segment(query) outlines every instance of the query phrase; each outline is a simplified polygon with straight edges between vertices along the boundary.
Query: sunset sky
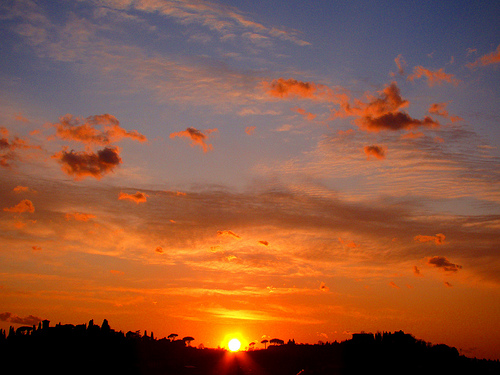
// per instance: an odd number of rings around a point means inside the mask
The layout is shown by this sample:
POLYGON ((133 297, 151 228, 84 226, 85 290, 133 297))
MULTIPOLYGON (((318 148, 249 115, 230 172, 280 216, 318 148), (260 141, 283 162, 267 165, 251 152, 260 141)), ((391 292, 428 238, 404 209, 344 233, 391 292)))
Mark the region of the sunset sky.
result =
POLYGON ((156 0, 5 0, 0 9, 0 329, 46 320, 75 324, 106 319, 115 330, 146 330, 161 338, 172 333, 196 338, 191 345, 224 346, 229 338, 238 337, 244 344, 277 337, 302 343, 351 339, 351 333, 403 330, 429 342, 453 345, 467 356, 500 359, 500 4, 496 0, 451 2, 254 0, 250 1, 156 0))

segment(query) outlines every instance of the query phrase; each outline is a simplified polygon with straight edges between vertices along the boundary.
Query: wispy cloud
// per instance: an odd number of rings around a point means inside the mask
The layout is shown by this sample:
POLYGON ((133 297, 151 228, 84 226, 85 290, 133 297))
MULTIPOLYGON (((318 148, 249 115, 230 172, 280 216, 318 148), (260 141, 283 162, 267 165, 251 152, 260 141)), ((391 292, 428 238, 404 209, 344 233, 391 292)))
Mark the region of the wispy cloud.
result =
POLYGON ((445 235, 441 233, 439 233, 434 236, 424 235, 418 235, 413 238, 417 242, 433 242, 437 245, 441 245, 445 243, 445 235))
POLYGON ((445 73, 443 68, 433 71, 429 69, 425 68, 421 66, 417 66, 413 68, 413 73, 407 77, 407 80, 412 81, 416 79, 423 78, 427 78, 429 86, 433 86, 437 84, 440 85, 444 82, 449 83, 456 85, 461 82, 452 74, 445 73))
POLYGON ((496 64, 500 63, 500 45, 498 45, 496 50, 479 58, 475 61, 471 63, 467 64, 467 67, 473 69, 479 67, 488 66, 486 65, 496 64))

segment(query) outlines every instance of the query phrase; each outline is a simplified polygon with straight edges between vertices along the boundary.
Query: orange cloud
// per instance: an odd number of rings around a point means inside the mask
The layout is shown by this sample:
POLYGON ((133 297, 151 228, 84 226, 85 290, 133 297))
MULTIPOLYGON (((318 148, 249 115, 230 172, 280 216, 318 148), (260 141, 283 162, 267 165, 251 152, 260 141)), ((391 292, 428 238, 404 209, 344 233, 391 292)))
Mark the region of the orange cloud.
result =
POLYGON ((311 82, 306 82, 298 81, 294 79, 288 79, 281 78, 277 79, 274 79, 271 83, 263 82, 264 87, 269 95, 280 98, 290 98, 294 97, 305 98, 314 98, 317 88, 315 84, 311 82))
POLYGON ((209 134, 213 132, 217 132, 219 129, 209 129, 205 131, 205 134, 200 131, 200 130, 190 127, 183 131, 170 134, 170 138, 179 137, 186 137, 192 139, 192 146, 198 145, 203 148, 204 153, 212 149, 212 145, 206 143, 206 139, 207 139, 209 134))
MULTIPOLYGON (((397 66, 398 70, 397 74, 401 75, 404 75, 407 64, 402 55, 400 53, 394 60, 397 66)), ((391 73, 392 76, 395 76, 396 74, 397 73, 391 73)))
POLYGON ((262 241, 258 241, 258 243, 264 246, 268 246, 269 244, 269 242, 264 240, 260 240, 262 241))
POLYGON ((99 179, 105 175, 113 171, 122 161, 119 155, 119 149, 107 147, 95 153, 93 152, 76 152, 72 150, 68 153, 66 148, 53 156, 51 156, 62 164, 62 170, 67 174, 76 178, 74 179, 82 179, 86 177, 92 177, 99 179))
POLYGON ((15 160, 19 160, 19 156, 16 150, 21 149, 39 149, 42 147, 32 145, 27 141, 16 136, 15 136, 9 140, 9 132, 5 127, 0 127, 0 166, 7 168, 11 167, 11 163, 15 160))
POLYGON ((72 212, 74 213, 66 213, 65 217, 67 221, 72 220, 86 222, 96 217, 95 215, 77 212, 72 212))
POLYGON ((32 249, 35 251, 40 251, 43 249, 39 246, 32 246, 32 249))
POLYGON ((339 117, 356 116, 355 124, 367 131, 375 132, 389 130, 393 131, 413 129, 419 127, 438 127, 440 123, 427 116, 422 120, 415 119, 411 117, 406 113, 401 111, 401 109, 408 106, 409 102, 401 97, 400 91, 395 82, 393 82, 380 91, 378 97, 368 95, 368 103, 365 103, 360 100, 355 100, 353 106, 347 102, 341 103, 341 109, 333 112, 333 118, 339 117))
POLYGON ((439 233, 434 236, 418 235, 414 237, 414 240, 418 242, 433 242, 437 245, 441 245, 444 244, 445 240, 445 235, 441 233, 439 233))
POLYGON ((107 114, 90 116, 85 119, 75 118, 71 114, 67 114, 59 119, 59 123, 53 124, 56 130, 56 136, 62 139, 76 141, 89 145, 96 144, 94 145, 106 146, 123 138, 128 138, 142 142, 147 141, 146 137, 135 130, 127 131, 120 126, 118 120, 114 116, 107 114), (102 127, 102 129, 95 128, 98 126, 102 127))
POLYGON ((31 189, 28 187, 17 185, 19 186, 17 186, 13 188, 13 192, 17 194, 22 193, 26 193, 31 192, 36 193, 36 191, 31 189))
POLYGON ((120 192, 118 199, 121 200, 130 200, 136 203, 137 204, 146 202, 147 200, 148 195, 138 191, 134 194, 129 194, 122 192, 120 192))
POLYGON ((437 268, 440 268, 447 272, 456 272, 460 269, 462 269, 461 265, 454 264, 449 261, 446 257, 440 256, 435 256, 430 258, 429 257, 427 264, 433 266, 437 268))
POLYGON ((7 212, 18 213, 22 213, 26 212, 33 213, 35 212, 35 208, 33 204, 30 200, 26 199, 24 199, 14 206, 9 208, 4 208, 3 210, 7 212))
POLYGON ((300 114, 306 118, 307 120, 311 121, 315 119, 317 115, 311 113, 304 110, 304 109, 298 107, 294 107, 290 109, 300 114))
POLYGON ((404 134, 401 137, 401 139, 416 139, 420 138, 424 136, 424 133, 420 132, 415 133, 411 132, 404 134))
POLYGON ((500 45, 498 45, 496 50, 488 54, 481 57, 474 62, 472 63, 467 64, 467 67, 472 69, 480 66, 484 66, 492 64, 500 63, 500 45))
POLYGON ((228 236, 237 239, 241 239, 241 237, 230 230, 225 230, 221 231, 217 231, 217 236, 228 236))
POLYGON ((449 116, 449 114, 446 108, 448 103, 432 103, 429 109, 429 113, 449 118, 452 122, 458 121, 463 119, 457 116, 449 116))
POLYGON ((369 160, 371 155, 372 156, 378 159, 383 159, 385 158, 386 148, 382 146, 372 145, 364 147, 364 151, 367 156, 368 161, 369 160))
POLYGON ((155 252, 160 253, 158 254, 163 254, 164 252, 163 248, 160 246, 158 246, 155 250, 155 252))
POLYGON ((400 289, 400 287, 393 282, 391 282, 393 281, 389 282, 389 286, 391 286, 391 287, 396 289, 400 289))
POLYGON ((414 73, 407 77, 407 80, 412 81, 416 79, 424 77, 427 78, 429 86, 433 86, 436 84, 441 84, 444 82, 451 83, 457 85, 460 81, 453 76, 455 75, 445 73, 443 68, 436 71, 432 71, 421 66, 415 66, 413 72, 414 73))
POLYGON ((255 132, 256 127, 254 126, 249 126, 245 128, 245 133, 249 135, 253 134, 254 130, 255 132))
POLYGON ((324 292, 328 292, 329 290, 329 286, 328 288, 324 282, 321 282, 319 289, 324 292))

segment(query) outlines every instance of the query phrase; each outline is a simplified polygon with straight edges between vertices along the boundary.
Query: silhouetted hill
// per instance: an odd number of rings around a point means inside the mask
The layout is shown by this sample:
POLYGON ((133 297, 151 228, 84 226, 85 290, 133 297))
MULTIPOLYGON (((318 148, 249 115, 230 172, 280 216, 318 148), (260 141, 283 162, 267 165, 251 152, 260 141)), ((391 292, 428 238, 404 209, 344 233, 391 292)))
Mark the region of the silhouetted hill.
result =
POLYGON ((365 333, 354 334, 352 339, 347 341, 312 345, 295 344, 292 340, 283 345, 271 345, 265 350, 231 353, 221 349, 197 349, 185 344, 193 337, 185 337, 183 341, 167 338, 157 339, 153 336, 130 331, 126 333, 113 331, 105 319, 101 327, 91 321, 87 324, 49 326, 49 322, 45 321, 37 327, 20 327, 15 332, 12 326, 9 333, 0 332, 0 363, 2 373, 28 374, 46 372, 52 374, 108 374, 181 375, 185 374, 200 375, 248 374, 259 375, 282 375, 365 374, 369 373, 400 374, 500 374, 500 362, 474 359, 460 356, 456 348, 445 345, 432 345, 403 332, 369 334, 365 333))

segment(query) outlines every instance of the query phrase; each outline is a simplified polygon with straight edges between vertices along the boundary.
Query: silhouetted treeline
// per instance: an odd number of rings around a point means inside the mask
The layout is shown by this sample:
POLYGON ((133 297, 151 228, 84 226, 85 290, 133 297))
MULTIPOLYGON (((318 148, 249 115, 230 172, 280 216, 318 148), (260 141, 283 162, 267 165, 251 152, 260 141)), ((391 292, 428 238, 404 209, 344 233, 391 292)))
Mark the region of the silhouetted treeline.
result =
POLYGON ((105 319, 101 327, 93 323, 77 325, 57 325, 51 328, 48 321, 41 322, 38 326, 11 328, 8 333, 0 330, 0 373, 11 374, 46 373, 55 374, 108 374, 181 375, 185 374, 202 375, 246 374, 261 375, 277 375, 370 374, 500 374, 500 362, 474 359, 459 355, 457 349, 443 344, 433 345, 403 332, 363 333, 353 334, 352 339, 341 342, 311 344, 297 344, 290 339, 286 345, 282 339, 273 339, 273 344, 264 349, 237 353, 230 353, 220 349, 196 348, 188 345, 195 338, 188 336, 176 341, 177 334, 172 334, 167 338, 158 339, 151 334, 130 331, 126 333, 114 331, 105 319))

